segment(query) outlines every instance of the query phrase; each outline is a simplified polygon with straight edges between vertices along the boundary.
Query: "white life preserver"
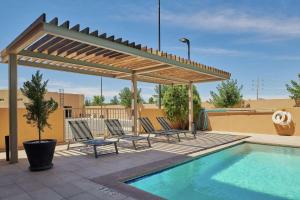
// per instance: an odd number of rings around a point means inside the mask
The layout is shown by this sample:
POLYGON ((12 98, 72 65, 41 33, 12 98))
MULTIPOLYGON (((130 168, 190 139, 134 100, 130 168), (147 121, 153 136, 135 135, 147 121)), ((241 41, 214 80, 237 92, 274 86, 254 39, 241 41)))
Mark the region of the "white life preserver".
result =
POLYGON ((292 119, 291 113, 284 111, 277 111, 273 113, 272 117, 272 121, 276 124, 286 126, 284 125, 289 125, 291 123, 292 119))

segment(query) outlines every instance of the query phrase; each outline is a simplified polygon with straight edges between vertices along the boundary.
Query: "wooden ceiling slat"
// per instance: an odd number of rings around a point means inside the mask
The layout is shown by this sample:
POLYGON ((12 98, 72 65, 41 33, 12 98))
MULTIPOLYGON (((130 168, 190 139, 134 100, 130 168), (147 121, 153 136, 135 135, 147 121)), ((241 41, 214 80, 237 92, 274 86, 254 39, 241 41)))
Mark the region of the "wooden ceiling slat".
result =
POLYGON ((104 50, 102 48, 98 48, 93 50, 92 50, 88 52, 87 52, 85 56, 80 59, 86 61, 88 60, 95 57, 95 53, 104 50))
POLYGON ((79 54, 82 54, 88 52, 88 51, 97 49, 97 47, 93 46, 87 46, 87 47, 76 52, 79 54))
POLYGON ((106 53, 111 52, 111 50, 105 49, 104 50, 95 54, 95 56, 97 56, 102 55, 106 53))
POLYGON ((53 45, 54 45, 58 42, 62 41, 64 38, 58 37, 56 37, 52 39, 37 49, 38 52, 42 52, 53 45))
POLYGON ((43 36, 43 37, 34 43, 30 46, 29 45, 28 50, 33 51, 37 49, 38 48, 43 45, 51 39, 55 37, 53 35, 49 35, 50 34, 43 36))
POLYGON ((115 52, 115 54, 107 56, 110 58, 119 57, 117 56, 125 55, 125 54, 117 52, 115 52))
POLYGON ((105 53, 104 52, 103 57, 108 57, 112 55, 118 54, 118 52, 112 51, 110 52, 105 53))
POLYGON ((69 50, 71 50, 71 49, 76 47, 77 46, 81 44, 82 43, 76 42, 78 41, 73 41, 73 42, 65 46, 58 50, 57 54, 59 55, 63 55, 64 54, 69 50))
POLYGON ((95 54, 100 51, 105 50, 102 48, 97 48, 93 50, 86 53, 87 56, 93 54, 95 54))
POLYGON ((81 44, 75 47, 70 50, 67 51, 66 56, 68 56, 73 53, 75 53, 80 50, 89 46, 90 45, 86 44, 81 43, 81 44))
POLYGON ((83 59, 90 62, 94 62, 93 61, 98 59, 102 57, 102 52, 106 52, 106 49, 99 48, 99 50, 98 50, 94 53, 87 56, 88 57, 83 59), (100 55, 97 55, 98 54, 100 55))
POLYGON ((66 47, 65 46, 70 44, 74 41, 67 39, 64 40, 49 48, 48 49, 48 54, 53 54, 53 52, 57 52, 54 54, 57 54, 60 48, 61 49, 62 47, 66 47))
POLYGON ((87 54, 87 52, 97 50, 97 47, 92 46, 88 46, 88 47, 77 52, 77 56, 71 58, 76 59, 80 59, 86 56, 87 54))

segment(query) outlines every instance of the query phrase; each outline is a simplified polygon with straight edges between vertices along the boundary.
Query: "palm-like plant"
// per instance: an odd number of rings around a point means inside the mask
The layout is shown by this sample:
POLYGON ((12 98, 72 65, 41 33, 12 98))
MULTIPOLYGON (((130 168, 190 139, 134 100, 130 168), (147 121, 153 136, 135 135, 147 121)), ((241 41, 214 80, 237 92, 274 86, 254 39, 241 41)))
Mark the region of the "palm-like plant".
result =
POLYGON ((300 72, 298 75, 299 83, 295 82, 297 81, 291 80, 291 85, 287 84, 286 85, 287 91, 291 94, 290 97, 291 99, 298 100, 300 99, 300 72))
POLYGON ((47 89, 46 89, 48 81, 43 81, 43 76, 38 70, 32 77, 31 81, 28 81, 24 82, 23 86, 21 89, 21 93, 29 99, 29 103, 25 103, 25 105, 27 112, 24 116, 27 120, 27 123, 32 124, 32 125, 37 127, 39 136, 39 142, 41 142, 41 134, 44 130, 44 127, 48 127, 51 128, 50 124, 47 122, 49 115, 57 109, 58 105, 51 97, 50 100, 45 100, 45 94, 47 93, 47 89))

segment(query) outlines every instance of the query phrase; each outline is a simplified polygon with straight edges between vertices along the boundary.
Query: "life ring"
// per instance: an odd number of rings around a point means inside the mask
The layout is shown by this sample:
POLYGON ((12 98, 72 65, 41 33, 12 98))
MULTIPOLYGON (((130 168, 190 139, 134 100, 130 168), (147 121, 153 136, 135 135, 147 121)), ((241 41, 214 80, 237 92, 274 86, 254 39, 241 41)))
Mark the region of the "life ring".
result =
POLYGON ((272 117, 272 121, 276 124, 286 126, 284 125, 289 125, 291 123, 292 119, 291 113, 284 111, 277 111, 273 113, 272 117))

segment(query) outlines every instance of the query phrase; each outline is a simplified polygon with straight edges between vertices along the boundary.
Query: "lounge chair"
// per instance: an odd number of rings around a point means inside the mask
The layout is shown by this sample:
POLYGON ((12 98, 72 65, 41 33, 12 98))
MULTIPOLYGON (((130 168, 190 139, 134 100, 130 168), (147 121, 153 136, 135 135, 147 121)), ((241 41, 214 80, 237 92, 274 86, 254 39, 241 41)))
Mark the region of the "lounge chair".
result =
MULTIPOLYGON (((73 140, 76 142, 82 143, 88 146, 93 146, 95 158, 98 158, 98 156, 97 149, 98 146, 114 145, 116 154, 118 154, 117 141, 109 141, 102 139, 94 139, 94 138, 88 125, 87 121, 83 120, 77 120, 73 121, 68 121, 68 122, 70 126, 73 137, 73 140)), ((69 141, 67 149, 69 150, 71 141, 69 141)))
POLYGON ((188 133, 189 133, 193 135, 194 137, 195 138, 196 138, 196 134, 191 131, 185 130, 175 129, 174 130, 166 119, 165 117, 157 117, 157 119, 158 121, 165 131, 170 131, 184 133, 186 137, 187 132, 188 133))
POLYGON ((104 121, 111 135, 119 140, 131 141, 133 145, 135 150, 137 150, 136 143, 136 141, 144 140, 148 140, 147 141, 150 148, 151 146, 149 135, 147 137, 141 136, 130 135, 124 131, 121 124, 118 119, 106 119, 104 121))
POLYGON ((177 135, 178 140, 180 143, 180 135, 179 137, 180 132, 169 131, 161 130, 155 130, 154 126, 153 125, 149 119, 150 118, 144 117, 140 117, 139 119, 143 128, 144 129, 146 133, 151 134, 153 134, 157 136, 166 136, 168 140, 169 143, 170 141, 170 136, 177 135))

